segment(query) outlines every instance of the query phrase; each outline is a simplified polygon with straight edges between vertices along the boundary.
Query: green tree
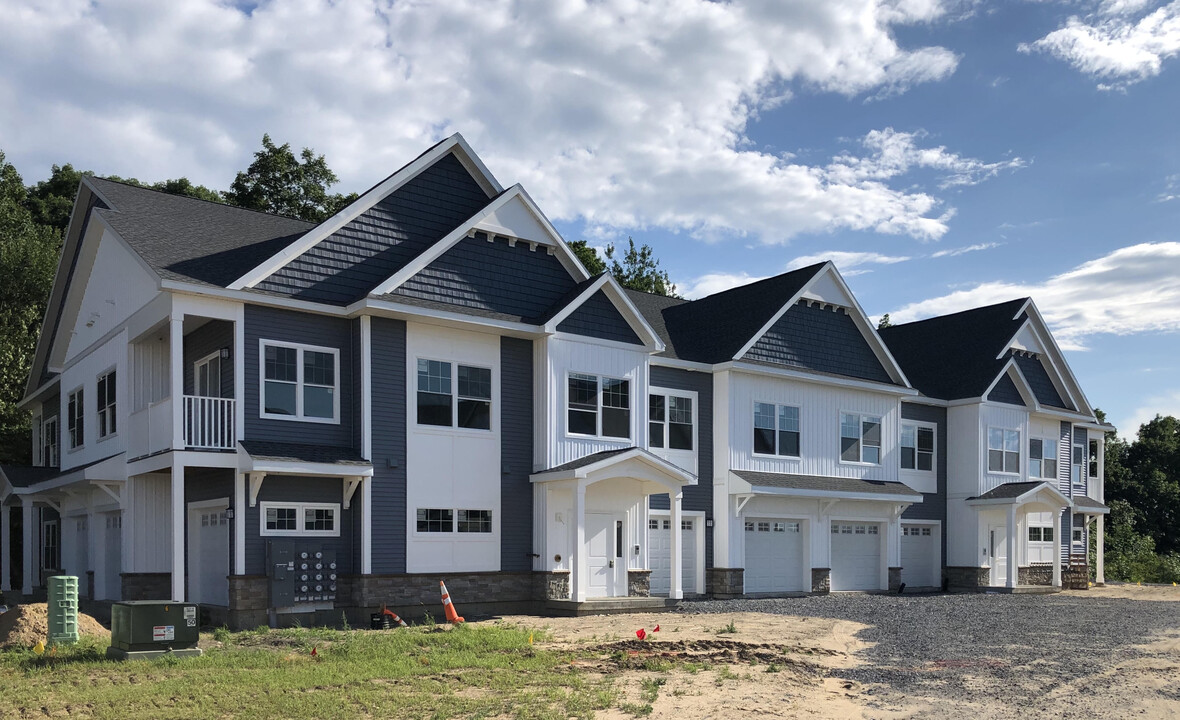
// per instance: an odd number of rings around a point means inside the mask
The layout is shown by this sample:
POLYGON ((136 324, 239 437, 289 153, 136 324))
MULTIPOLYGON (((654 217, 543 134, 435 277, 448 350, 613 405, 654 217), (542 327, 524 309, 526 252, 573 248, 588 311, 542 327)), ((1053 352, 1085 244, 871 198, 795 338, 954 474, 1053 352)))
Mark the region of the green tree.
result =
POLYGON ((660 262, 654 255, 653 249, 647 243, 637 248, 633 239, 629 237, 627 250, 623 253, 621 261, 615 257, 615 248, 613 244, 607 246, 605 260, 612 275, 625 287, 638 291, 673 297, 678 297, 675 286, 671 281, 667 271, 660 269, 660 262))
POLYGON ((1126 446, 1120 460, 1126 471, 1113 484, 1107 480, 1108 494, 1129 501, 1136 514, 1136 526, 1140 532, 1152 538, 1158 551, 1166 554, 1180 551, 1180 427, 1180 420, 1174 417, 1158 416, 1140 426, 1137 439, 1126 446))
POLYGON ((889 313, 885 313, 880 319, 878 323, 877 329, 879 330, 891 327, 893 326, 889 313))
POLYGON ((568 244, 570 248, 592 277, 606 271, 606 264, 599 256, 596 250, 588 245, 587 241, 583 240, 577 240, 568 244))
POLYGON ((339 180, 328 166, 323 155, 316 155, 311 148, 304 148, 298 158, 292 151, 289 142, 277 147, 267 133, 262 140, 262 149, 254 153, 254 160, 246 170, 238 173, 225 197, 229 203, 246 208, 296 217, 311 222, 320 222, 336 212, 357 196, 329 194, 328 189, 339 180))
POLYGON ((24 205, 30 211, 32 222, 53 228, 62 236, 68 225, 80 182, 83 176, 94 174, 89 171, 76 170, 70 163, 63 166, 53 165, 50 177, 28 188, 24 205))

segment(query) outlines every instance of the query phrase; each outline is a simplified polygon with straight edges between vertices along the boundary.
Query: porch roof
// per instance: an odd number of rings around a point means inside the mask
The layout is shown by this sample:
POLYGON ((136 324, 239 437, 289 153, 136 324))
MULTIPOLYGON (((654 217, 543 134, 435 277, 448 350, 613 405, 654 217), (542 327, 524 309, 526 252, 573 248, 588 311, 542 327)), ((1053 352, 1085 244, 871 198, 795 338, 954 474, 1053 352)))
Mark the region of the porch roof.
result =
POLYGON ((26 495, 56 489, 80 481, 107 479, 88 471, 99 465, 120 457, 122 453, 61 471, 59 467, 43 467, 12 465, 0 465, 0 476, 8 486, 8 492, 0 491, 0 496, 9 494, 26 495))
MULTIPOLYGON (((530 477, 532 482, 548 482, 589 478, 592 474, 599 475, 613 467, 637 463, 650 470, 654 476, 641 479, 653 479, 666 485, 682 486, 696 484, 696 476, 668 461, 644 449, 637 447, 627 447, 593 453, 548 469, 533 473, 530 477)), ((621 471, 619 476, 626 474, 621 471)))
POLYGON ((1072 498, 1074 511, 1083 514, 1109 514, 1111 508, 1087 496, 1076 496, 1072 498))
POLYGON ((750 492, 757 494, 790 495, 805 497, 825 497, 849 499, 864 499, 913 503, 922 501, 922 494, 899 482, 875 481, 856 478, 764 472, 730 469, 731 474, 750 486, 750 492))
POLYGON ((1049 483, 1044 481, 1019 482, 1004 483, 978 496, 967 498, 966 503, 973 506, 988 505, 1021 505, 1031 501, 1038 494, 1045 493, 1058 505, 1063 508, 1071 507, 1071 501, 1049 483))
POLYGON ((293 443, 247 440, 241 440, 239 444, 239 469, 244 472, 264 472, 276 474, 346 476, 370 476, 374 473, 372 463, 364 458, 354 448, 339 446, 323 446, 293 443))

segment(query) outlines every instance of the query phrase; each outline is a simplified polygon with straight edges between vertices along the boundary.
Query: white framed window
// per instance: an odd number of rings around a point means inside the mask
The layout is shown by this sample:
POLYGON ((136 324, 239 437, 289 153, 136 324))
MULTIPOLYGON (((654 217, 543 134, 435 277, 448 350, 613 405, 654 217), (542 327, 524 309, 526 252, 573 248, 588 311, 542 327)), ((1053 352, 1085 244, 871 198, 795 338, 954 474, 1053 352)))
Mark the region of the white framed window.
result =
POLYGON ((1076 443, 1072 445, 1071 468, 1071 480, 1074 485, 1082 486, 1085 482, 1084 468, 1085 464, 1085 456, 1086 448, 1084 444, 1076 443))
POLYGON ((43 421, 40 413, 32 416, 31 427, 31 452, 34 466, 42 466, 46 464, 44 461, 44 445, 42 439, 43 421))
POLYGON ((1081 528, 1074 528, 1072 532, 1072 536, 1073 542, 1079 544, 1084 541, 1084 530, 1081 528))
POLYGON ((260 358, 262 383, 260 416, 266 418, 338 424, 339 420, 339 399, 340 369, 338 349, 297 344, 263 339, 260 343, 260 358))
POLYGON ((930 527, 926 526, 902 526, 903 536, 916 537, 929 537, 932 533, 930 527))
POLYGON ((457 529, 459 533, 492 533, 492 514, 491 510, 474 509, 459 509, 457 512, 457 529))
POLYGON ((216 351, 194 362, 194 394, 199 397, 210 397, 217 398, 221 396, 221 364, 220 351, 216 351))
POLYGON ((43 466, 56 467, 60 465, 59 441, 59 424, 57 415, 44 419, 41 426, 41 459, 43 466))
POLYGON ((672 392, 654 391, 649 394, 649 448, 693 451, 695 446, 695 409, 694 397, 676 394, 672 392))
POLYGON ((83 446, 85 437, 84 428, 84 388, 78 388, 68 395, 67 406, 67 431, 69 447, 72 450, 83 446))
POLYGON ((340 537, 340 504, 325 503, 265 502, 260 502, 260 534, 264 536, 307 536, 340 537))
POLYGON ((1017 430, 989 427, 987 432, 988 442, 988 471, 993 473, 1012 474, 1020 474, 1020 432, 1017 430))
POLYGON ((1088 477, 1094 479, 1098 478, 1099 472, 1099 441, 1095 439, 1091 439, 1088 444, 1089 448, 1088 457, 1088 477))
POLYGON ((1058 444, 1056 439, 1050 438, 1029 438, 1029 467, 1028 474, 1030 478, 1046 478, 1051 479, 1057 477, 1057 452, 1058 444))
POLYGON ((760 521, 757 524, 757 532, 770 532, 771 529, 770 522, 760 521))
POLYGON ((569 373, 567 385, 567 432, 572 435, 592 436, 625 439, 630 438, 630 380, 575 373, 569 373))
POLYGON ((492 369, 435 360, 418 358, 417 363, 417 424, 423 425, 483 430, 491 430, 492 406, 492 369))
POLYGON ((880 464, 881 454, 881 417, 863 414, 842 412, 840 426, 840 461, 851 463, 880 464))
POLYGON ((415 532, 425 534, 459 533, 464 534, 489 534, 493 532, 492 511, 487 509, 422 508, 417 508, 416 514, 415 532))
POLYGON ((935 426, 911 423, 902 423, 901 430, 900 461, 902 469, 930 472, 934 472, 935 456, 935 426))
POLYGON ((754 406, 753 441, 753 452, 758 455, 771 455, 791 457, 799 457, 801 440, 800 423, 800 408, 796 406, 756 402, 754 406))
POLYGON ((117 391, 116 370, 112 369, 97 378, 96 388, 97 436, 101 439, 114 435, 117 431, 116 400, 117 391))
POLYGON ((1054 539, 1054 528, 1051 526, 1030 526, 1028 529, 1028 540, 1031 542, 1042 542, 1051 543, 1054 539))
POLYGON ((47 520, 42 522, 42 539, 41 554, 42 568, 48 570, 61 570, 61 561, 60 526, 58 520, 47 520))

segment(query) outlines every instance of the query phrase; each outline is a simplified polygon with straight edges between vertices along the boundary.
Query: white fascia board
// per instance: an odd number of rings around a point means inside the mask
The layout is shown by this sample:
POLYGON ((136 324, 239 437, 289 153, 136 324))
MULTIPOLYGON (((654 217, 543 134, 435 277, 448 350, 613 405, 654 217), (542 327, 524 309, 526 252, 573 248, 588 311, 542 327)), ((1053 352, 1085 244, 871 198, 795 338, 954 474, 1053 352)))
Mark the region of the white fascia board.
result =
POLYGON ((454 140, 454 144, 461 152, 457 153, 457 157, 490 197, 503 191, 503 187, 483 161, 466 140, 461 133, 455 132, 446 142, 454 140))
POLYGON ((903 402, 914 404, 918 404, 939 407, 948 407, 951 405, 950 401, 926 396, 920 394, 911 397, 903 398, 903 402))
POLYGON ((1086 397, 1076 376, 1068 365, 1064 355, 1034 301, 1030 297, 1017 314, 1028 312, 1031 317, 1037 321, 1033 328, 1048 347, 1050 361, 1054 366, 1062 380, 1070 385, 1070 399, 1080 411, 1090 411, 1092 407, 1086 397), (1060 362, 1061 368, 1057 367, 1060 362))
POLYGON ((650 365, 664 367, 709 372, 713 372, 715 367, 711 364, 668 357, 654 356, 649 359, 650 365))
POLYGON ((608 273, 602 275, 545 324, 544 331, 551 334, 558 333, 557 327, 599 290, 603 291, 621 313, 631 329, 643 340, 645 348, 650 352, 662 352, 665 348, 664 343, 623 291, 617 280, 608 273))
POLYGON ((348 307, 352 314, 368 314, 431 322, 438 324, 468 328, 485 328, 491 330, 501 331, 522 337, 535 337, 541 334, 541 329, 537 326, 518 322, 502 320, 457 312, 421 307, 389 301, 368 298, 348 307))
POLYGON ((311 463, 279 461, 255 461, 251 458, 252 462, 248 468, 240 468, 241 472, 255 472, 273 475, 344 477, 372 477, 374 473, 372 465, 340 465, 329 463, 311 463))
POLYGON ((348 308, 249 291, 229 289, 165 279, 160 284, 162 290, 187 295, 204 296, 264 306, 295 310, 323 315, 342 316, 353 315, 348 308))
POLYGON ((230 290, 253 287, 377 204, 381 200, 404 185, 453 150, 459 149, 466 158, 460 157, 461 162, 465 159, 469 169, 476 168, 484 175, 484 183, 494 190, 493 194, 500 192, 499 184, 478 158, 460 134, 456 133, 440 143, 372 188, 355 201, 307 232, 300 238, 229 285, 230 290))
POLYGON ((520 195, 527 208, 533 213, 553 240, 560 251, 558 258, 576 280, 581 281, 592 277, 544 213, 523 187, 517 183, 516 187, 520 188, 520 195))
POLYGON ((1108 515, 1110 512, 1110 508, 1105 506, 1101 508, 1085 505, 1079 505, 1075 503, 1071 503, 1071 509, 1074 513, 1086 515, 1108 515))
POLYGON ((783 368, 772 367, 739 361, 729 361, 711 367, 716 372, 731 370, 752 374, 777 377, 784 377, 817 384, 847 387, 907 397, 919 397, 919 392, 911 387, 901 387, 851 378, 815 374, 783 368))
POLYGON ((627 451, 578 468, 560 471, 537 472, 530 475, 531 482, 550 482, 566 480, 577 480, 584 479, 596 472, 630 460, 639 460, 672 477, 683 485, 695 484, 696 476, 657 456, 651 455, 637 448, 627 451))
POLYGON ((40 386, 30 392, 16 404, 17 408, 23 410, 31 403, 54 385, 60 383, 60 377, 55 376, 40 386))
POLYGON ((823 490, 812 490, 793 488, 782 488, 751 485, 751 492, 757 495, 815 498, 826 498, 846 500, 916 503, 922 503, 924 498, 920 495, 863 493, 823 490))

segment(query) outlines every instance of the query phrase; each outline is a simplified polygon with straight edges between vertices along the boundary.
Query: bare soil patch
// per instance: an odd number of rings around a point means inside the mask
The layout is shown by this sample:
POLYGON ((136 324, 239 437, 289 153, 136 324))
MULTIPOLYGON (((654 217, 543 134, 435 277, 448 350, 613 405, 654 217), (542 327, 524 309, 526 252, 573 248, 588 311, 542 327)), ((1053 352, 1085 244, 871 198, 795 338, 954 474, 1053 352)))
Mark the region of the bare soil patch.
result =
MULTIPOLYGON (((48 641, 48 607, 46 603, 18 605, 0 615, 0 649, 33 647, 40 641, 48 641)), ((90 636, 109 641, 111 632, 92 617, 83 613, 78 614, 78 630, 80 636, 90 636)))
POLYGON ((1095 586, 1085 590, 1077 590, 1063 591, 1064 595, 1084 597, 1088 596, 1093 597, 1128 599, 1133 600, 1167 602, 1180 602, 1180 586, 1117 584, 1101 586, 1095 586))

